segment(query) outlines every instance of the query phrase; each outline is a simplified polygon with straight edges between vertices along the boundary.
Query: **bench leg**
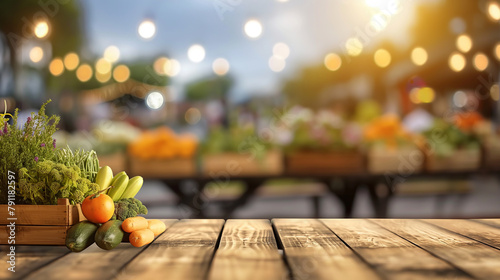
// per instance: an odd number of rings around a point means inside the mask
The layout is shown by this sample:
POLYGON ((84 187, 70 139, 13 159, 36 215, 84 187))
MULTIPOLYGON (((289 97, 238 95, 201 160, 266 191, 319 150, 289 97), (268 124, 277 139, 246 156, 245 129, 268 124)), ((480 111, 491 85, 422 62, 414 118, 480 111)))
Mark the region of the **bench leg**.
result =
POLYGON ((320 212, 320 197, 318 196, 314 196, 312 197, 313 213, 313 217, 315 218, 319 218, 321 217, 320 212))

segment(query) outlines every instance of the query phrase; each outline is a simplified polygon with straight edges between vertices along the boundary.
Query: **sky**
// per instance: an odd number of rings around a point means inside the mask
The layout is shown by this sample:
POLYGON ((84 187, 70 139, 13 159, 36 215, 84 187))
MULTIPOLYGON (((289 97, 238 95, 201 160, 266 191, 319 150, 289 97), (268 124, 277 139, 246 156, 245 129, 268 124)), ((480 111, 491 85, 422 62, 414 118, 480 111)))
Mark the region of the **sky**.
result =
POLYGON ((142 1, 124 0, 113 0, 107 1, 89 0, 80 2, 84 10, 84 21, 87 50, 95 55, 102 55, 106 47, 114 45, 120 49, 120 61, 125 63, 144 58, 151 60, 162 55, 178 60, 181 65, 181 72, 171 80, 173 87, 181 96, 184 85, 195 80, 212 75, 212 62, 217 58, 225 58, 230 64, 229 72, 235 79, 235 85, 230 93, 232 101, 245 99, 258 94, 278 94, 284 80, 293 76, 304 66, 320 64, 329 52, 342 53, 345 49, 345 42, 352 37, 360 37, 366 44, 364 51, 370 51, 377 42, 386 39, 390 39, 403 48, 408 47, 409 38, 407 31, 413 20, 415 7, 419 2, 428 2, 433 0, 287 0, 146 0, 142 1), (267 63, 273 54, 273 46, 280 42, 289 46, 290 54, 285 60, 286 66, 282 72, 273 72, 267 63), (156 25, 156 35, 150 40, 142 39, 137 33, 138 26, 145 19, 152 19, 156 25), (245 35, 244 26, 248 19, 258 19, 264 28, 259 38, 252 39, 245 35), (193 63, 188 59, 187 50, 192 44, 201 44, 207 53, 202 63, 193 63), (380 32, 368 32, 374 14, 384 14, 383 20, 388 26, 380 32), (393 12, 395 6, 397 11, 393 12))

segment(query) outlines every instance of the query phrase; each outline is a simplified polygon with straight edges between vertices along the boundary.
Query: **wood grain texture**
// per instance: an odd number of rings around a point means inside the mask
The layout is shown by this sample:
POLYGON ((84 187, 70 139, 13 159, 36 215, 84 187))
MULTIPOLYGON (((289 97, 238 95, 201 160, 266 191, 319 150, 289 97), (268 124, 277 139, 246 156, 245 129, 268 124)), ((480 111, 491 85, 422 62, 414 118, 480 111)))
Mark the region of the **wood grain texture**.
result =
MULTIPOLYGON (((132 260, 137 255, 141 253, 146 247, 137 248, 127 243, 122 243, 112 250, 107 251, 100 248, 95 244, 79 253, 70 253, 63 258, 59 259, 37 271, 29 275, 26 279, 34 280, 41 279, 51 279, 55 280, 60 279, 88 279, 101 280, 111 279, 117 275, 122 267, 132 260)), ((178 220, 161 220, 165 222, 167 229, 174 224, 178 220)), ((64 247, 64 249, 69 250, 64 247)))
POLYGON ((463 235, 486 244, 496 248, 500 250, 500 228, 498 228, 487 225, 481 223, 468 220, 446 219, 447 220, 437 219, 425 219, 423 221, 440 227, 463 235))
POLYGON ((433 225, 417 220, 372 220, 376 223, 406 239, 433 254, 445 260, 471 275, 479 279, 500 279, 500 250, 495 249, 471 239, 448 231, 433 225))
POLYGON ((367 220, 355 219, 323 219, 322 222, 355 251, 368 263, 388 279, 471 279, 467 275, 440 259, 417 247, 406 240, 367 220))
POLYGON ((284 253, 293 275, 293 278, 297 280, 304 279, 380 279, 378 275, 367 265, 349 248, 323 224, 317 220, 307 219, 274 219, 273 223, 277 230, 278 235, 284 249, 284 253))
POLYGON ((215 280, 232 280, 236 279, 243 280, 264 279, 268 280, 277 279, 281 280, 286 279, 287 274, 287 270, 281 256, 278 251, 277 245, 271 224, 268 220, 228 220, 225 224, 219 247, 213 261, 208 279, 215 280))
MULTIPOLYGON (((15 236, 17 245, 65 245, 66 232, 71 226, 20 226, 16 225, 16 232, 15 236)), ((10 233, 10 229, 6 226, 2 226, 0 230, 0 244, 8 244, 8 238, 10 233)))
POLYGON ((217 240, 224 224, 224 220, 181 220, 171 227, 145 250, 126 266, 116 278, 121 280, 128 279, 205 279, 214 253, 217 240))
POLYGON ((500 228, 500 219, 475 219, 477 220, 473 220, 473 221, 489 225, 495 227, 500 228))
POLYGON ((10 257, 6 255, 10 253, 10 245, 2 245, 0 248, 0 279, 25 279, 26 275, 51 262, 56 259, 60 258, 69 253, 69 250, 63 246, 15 246, 15 271, 14 273, 8 270, 9 265, 7 262, 10 257))

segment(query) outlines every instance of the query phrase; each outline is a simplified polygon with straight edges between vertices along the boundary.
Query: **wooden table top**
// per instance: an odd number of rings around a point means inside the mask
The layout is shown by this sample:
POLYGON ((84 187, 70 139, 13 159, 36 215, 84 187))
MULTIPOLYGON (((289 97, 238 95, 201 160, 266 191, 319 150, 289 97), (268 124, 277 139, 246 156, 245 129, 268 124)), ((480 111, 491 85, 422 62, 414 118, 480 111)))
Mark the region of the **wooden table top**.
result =
POLYGON ((7 270, 7 246, 0 246, 1 279, 184 279, 382 279, 500 279, 500 219, 472 220, 323 219, 226 220, 200 220, 164 220, 167 225, 167 231, 161 235, 150 245, 142 248, 136 248, 127 243, 123 243, 113 250, 105 251, 93 245, 80 253, 73 253, 63 246, 16 246, 16 273, 7 270))

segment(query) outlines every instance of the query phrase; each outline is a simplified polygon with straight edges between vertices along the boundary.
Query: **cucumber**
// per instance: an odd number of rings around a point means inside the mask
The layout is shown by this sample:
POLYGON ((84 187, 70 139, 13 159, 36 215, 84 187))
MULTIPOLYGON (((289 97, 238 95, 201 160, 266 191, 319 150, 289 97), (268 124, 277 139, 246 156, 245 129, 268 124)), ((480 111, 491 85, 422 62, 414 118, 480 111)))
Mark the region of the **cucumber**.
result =
POLYGON ((117 246, 121 243, 124 236, 124 232, 121 228, 122 221, 118 220, 110 220, 102 225, 102 226, 98 228, 95 234, 95 241, 97 245, 101 248, 105 250, 111 250, 117 246))
POLYGON ((97 225, 87 221, 83 221, 74 225, 68 230, 65 243, 67 248, 74 252, 80 252, 82 251, 94 243, 95 239, 95 234, 99 227, 97 225))

